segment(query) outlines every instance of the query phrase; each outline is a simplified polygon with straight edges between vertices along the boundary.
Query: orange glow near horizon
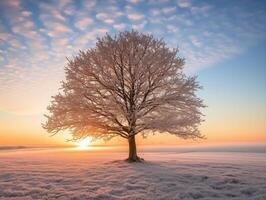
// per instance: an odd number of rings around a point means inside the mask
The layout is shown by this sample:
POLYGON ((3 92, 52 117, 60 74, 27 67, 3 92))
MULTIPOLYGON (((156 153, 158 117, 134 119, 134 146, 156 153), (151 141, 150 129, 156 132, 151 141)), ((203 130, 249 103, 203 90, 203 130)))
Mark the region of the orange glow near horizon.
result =
MULTIPOLYGON (((248 142, 257 143, 266 142, 266 128, 265 124, 266 118, 266 112, 265 107, 253 104, 248 107, 242 106, 235 108, 233 104, 231 105, 217 100, 211 103, 207 101, 208 106, 205 110, 205 122, 200 127, 201 132, 205 135, 207 139, 199 140, 184 140, 171 135, 165 134, 150 135, 147 139, 143 139, 140 134, 137 137, 137 145, 186 145, 197 144, 201 145, 205 144, 226 143, 244 143, 248 142)), ((41 111, 37 114, 16 113, 5 111, 0 111, 0 145, 19 145, 60 146, 72 146, 76 147, 78 143, 72 142, 67 142, 72 136, 66 132, 59 133, 53 137, 41 127, 41 123, 45 121, 41 111)), ((117 137, 109 141, 97 140, 92 142, 91 145, 127 145, 127 141, 125 139, 117 137)))
MULTIPOLYGON (((219 120, 207 119, 200 128, 202 133, 206 136, 206 139, 200 140, 184 140, 171 135, 165 134, 150 135, 144 140, 139 133, 137 137, 137 144, 140 145, 198 145, 221 143, 239 143, 248 142, 257 143, 266 142, 266 129, 263 120, 254 121, 249 123, 247 119, 240 118, 235 120, 229 119, 224 119, 223 123, 227 126, 219 125, 219 120)), ((79 142, 67 142, 71 137, 70 133, 63 132, 51 137, 51 135, 41 128, 41 123, 44 117, 30 116, 31 117, 14 115, 7 117, 0 116, 0 145, 30 145, 53 146, 79 146, 81 149, 89 145, 127 145, 127 140, 118 137, 106 142, 102 140, 98 140, 91 142, 91 139, 83 140, 79 142)))

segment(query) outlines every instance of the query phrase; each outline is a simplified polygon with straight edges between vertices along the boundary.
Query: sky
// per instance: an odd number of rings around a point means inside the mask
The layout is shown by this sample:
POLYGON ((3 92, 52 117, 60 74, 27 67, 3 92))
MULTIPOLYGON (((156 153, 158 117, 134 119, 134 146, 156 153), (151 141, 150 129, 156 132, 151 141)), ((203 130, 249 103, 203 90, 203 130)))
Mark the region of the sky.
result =
MULTIPOLYGON (((185 73, 189 75, 198 75, 198 80, 204 88, 197 94, 203 98, 207 108, 203 110, 205 120, 200 129, 207 139, 198 141, 185 141, 165 134, 152 136, 147 139, 138 138, 138 143, 145 144, 162 144, 160 145, 248 142, 266 142, 266 33, 266 1, 247 0, 233 1, 225 0, 221 1, 165 0, 132 0, 116 1, 46 0, 0 0, 0 145, 67 145, 71 143, 65 141, 71 138, 67 132, 51 137, 41 127, 51 96, 56 94, 60 85, 60 81, 64 79, 64 66, 66 62, 66 57, 77 55, 78 51, 93 47, 97 38, 107 33, 114 35, 120 31, 133 29, 146 33, 151 33, 156 37, 164 39, 170 48, 178 47, 180 51, 180 56, 186 58, 185 73)), ((121 139, 114 139, 106 144, 125 144, 121 139)), ((105 144, 101 141, 97 141, 93 144, 105 144)))

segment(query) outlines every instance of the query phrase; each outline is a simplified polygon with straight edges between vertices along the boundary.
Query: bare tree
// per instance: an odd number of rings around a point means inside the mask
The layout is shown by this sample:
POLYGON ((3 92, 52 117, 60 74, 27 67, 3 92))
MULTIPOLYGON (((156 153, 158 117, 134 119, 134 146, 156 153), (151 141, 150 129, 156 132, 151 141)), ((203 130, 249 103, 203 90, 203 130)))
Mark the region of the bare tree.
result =
POLYGON ((204 106, 201 99, 198 98, 195 93, 200 87, 193 77, 186 77, 183 72, 184 59, 177 56, 179 49, 170 49, 162 39, 158 40, 151 35, 143 34, 133 30, 122 32, 113 37, 107 34, 107 35, 97 40, 96 46, 85 51, 80 51, 79 55, 67 60, 69 61, 65 68, 66 74, 66 81, 62 82, 62 89, 53 99, 48 109, 50 113, 45 124, 42 125, 48 132, 55 133, 66 129, 71 131, 73 135, 73 139, 79 139, 91 136, 94 138, 100 138, 109 139, 116 136, 120 136, 128 140, 129 144, 129 161, 139 161, 140 159, 137 155, 135 136, 140 133, 144 136, 150 133, 169 133, 184 138, 198 138, 202 137, 198 129, 202 116, 200 108, 204 106))

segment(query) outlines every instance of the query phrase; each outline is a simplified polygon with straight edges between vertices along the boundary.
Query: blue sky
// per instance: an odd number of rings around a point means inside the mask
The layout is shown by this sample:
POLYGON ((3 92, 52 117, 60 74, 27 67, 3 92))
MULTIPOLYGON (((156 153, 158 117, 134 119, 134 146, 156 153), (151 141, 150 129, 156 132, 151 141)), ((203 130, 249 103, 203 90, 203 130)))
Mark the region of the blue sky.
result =
POLYGON ((266 119, 265 114, 249 115, 251 111, 255 113, 265 111, 266 89, 266 68, 265 64, 266 40, 266 1, 245 0, 237 1, 222 1, 165 0, 92 1, 56 0, 23 0, 0 0, 0 112, 18 115, 43 115, 51 95, 55 94, 60 84, 60 80, 64 79, 64 65, 66 61, 65 57, 76 55, 79 49, 85 49, 93 46, 96 38, 108 33, 114 34, 120 31, 134 29, 147 33, 151 33, 158 37, 163 37, 170 47, 179 47, 181 56, 186 58, 185 73, 198 75, 200 83, 204 86, 204 90, 200 92, 209 107, 206 110, 206 115, 210 122, 231 116, 236 119, 238 115, 253 116, 252 121, 259 118, 266 119))
POLYGON ((230 137, 230 135, 234 138, 234 134, 238 132, 239 140, 243 139, 239 136, 244 132, 250 136, 258 134, 266 136, 266 67, 266 59, 265 54, 266 50, 265 41, 255 47, 250 48, 243 53, 221 62, 212 67, 203 69, 197 72, 199 82, 204 86, 204 89, 200 91, 200 95, 208 106, 205 110, 206 117, 206 121, 204 126, 208 127, 213 126, 211 131, 230 137))

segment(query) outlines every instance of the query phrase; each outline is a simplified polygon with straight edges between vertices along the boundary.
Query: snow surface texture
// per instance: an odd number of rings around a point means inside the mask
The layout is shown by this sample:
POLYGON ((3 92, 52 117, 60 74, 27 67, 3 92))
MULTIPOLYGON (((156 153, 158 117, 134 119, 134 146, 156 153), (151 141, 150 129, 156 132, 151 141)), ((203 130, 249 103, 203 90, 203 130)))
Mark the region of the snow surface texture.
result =
POLYGON ((127 163, 122 159, 126 158, 126 152, 111 152, 92 150, 81 151, 73 150, 35 150, 27 151, 22 150, 18 151, 0 152, 0 199, 19 199, 23 200, 32 199, 71 199, 75 200, 82 199, 121 199, 125 200, 138 199, 160 199, 164 200, 179 199, 186 199, 190 200, 199 199, 213 199, 266 200, 266 153, 237 153, 231 152, 227 153, 217 152, 189 152, 191 153, 147 152, 140 155, 147 160, 143 163, 127 163))

